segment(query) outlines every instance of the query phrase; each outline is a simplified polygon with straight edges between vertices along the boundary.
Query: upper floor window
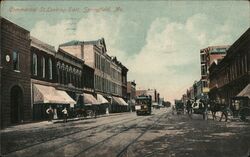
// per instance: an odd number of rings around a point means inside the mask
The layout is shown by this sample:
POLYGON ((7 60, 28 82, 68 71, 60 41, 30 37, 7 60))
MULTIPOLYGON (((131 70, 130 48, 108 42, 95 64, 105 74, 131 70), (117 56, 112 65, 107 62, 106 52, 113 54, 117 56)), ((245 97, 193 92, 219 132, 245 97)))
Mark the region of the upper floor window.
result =
POLYGON ((42 65, 41 63, 42 67, 42 77, 45 78, 45 58, 43 56, 41 62, 42 60, 42 65))
POLYGON ((200 57, 201 62, 206 62, 206 58, 205 54, 201 54, 200 57))
POLYGON ((13 53, 13 70, 19 70, 19 53, 15 51, 13 53))
POLYGON ((32 64, 33 70, 33 74, 36 75, 37 75, 37 56, 34 52, 33 57, 33 66, 32 64))
POLYGON ((201 75, 202 75, 206 76, 207 74, 207 68, 205 64, 204 63, 201 67, 201 75))
POLYGON ((49 60, 49 79, 52 79, 52 61, 50 57, 49 60))

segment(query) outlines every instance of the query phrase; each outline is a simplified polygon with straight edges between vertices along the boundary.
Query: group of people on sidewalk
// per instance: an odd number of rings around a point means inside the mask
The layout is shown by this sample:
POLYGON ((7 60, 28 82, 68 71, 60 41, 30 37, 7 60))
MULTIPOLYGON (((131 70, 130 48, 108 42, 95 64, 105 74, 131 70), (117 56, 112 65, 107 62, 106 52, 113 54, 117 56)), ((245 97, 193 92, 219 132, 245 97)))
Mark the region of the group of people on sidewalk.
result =
MULTIPOLYGON (((51 106, 46 110, 46 114, 47 113, 49 118, 48 121, 51 122, 52 122, 54 115, 54 111, 51 106)), ((65 124, 67 121, 68 115, 68 111, 66 107, 62 110, 64 122, 65 124)))

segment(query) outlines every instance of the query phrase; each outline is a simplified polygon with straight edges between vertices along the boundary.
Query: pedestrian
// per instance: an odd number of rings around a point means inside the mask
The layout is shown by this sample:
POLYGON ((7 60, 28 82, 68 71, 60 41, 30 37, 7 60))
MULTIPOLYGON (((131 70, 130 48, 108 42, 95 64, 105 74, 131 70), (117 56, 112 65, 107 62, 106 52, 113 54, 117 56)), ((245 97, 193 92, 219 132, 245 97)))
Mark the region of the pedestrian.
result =
POLYGON ((187 112, 189 116, 192 114, 192 104, 190 100, 187 101, 187 107, 186 105, 187 112))
POLYGON ((173 104, 172 106, 172 115, 174 115, 175 110, 175 106, 173 104))
POLYGON ((66 108, 66 107, 61 111, 63 112, 64 122, 65 124, 67 122, 68 112, 66 108))
POLYGON ((49 119, 48 121, 51 122, 53 118, 53 110, 51 106, 46 110, 47 115, 48 113, 49 119))

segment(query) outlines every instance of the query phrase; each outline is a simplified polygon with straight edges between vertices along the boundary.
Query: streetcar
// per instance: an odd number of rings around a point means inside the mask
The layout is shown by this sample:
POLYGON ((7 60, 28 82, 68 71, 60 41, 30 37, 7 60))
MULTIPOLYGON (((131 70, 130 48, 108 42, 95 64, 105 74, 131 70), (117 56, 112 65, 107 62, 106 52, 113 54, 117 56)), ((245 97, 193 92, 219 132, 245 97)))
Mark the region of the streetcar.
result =
POLYGON ((136 97, 136 102, 135 106, 136 114, 139 115, 150 115, 151 113, 152 101, 151 96, 143 95, 136 97))

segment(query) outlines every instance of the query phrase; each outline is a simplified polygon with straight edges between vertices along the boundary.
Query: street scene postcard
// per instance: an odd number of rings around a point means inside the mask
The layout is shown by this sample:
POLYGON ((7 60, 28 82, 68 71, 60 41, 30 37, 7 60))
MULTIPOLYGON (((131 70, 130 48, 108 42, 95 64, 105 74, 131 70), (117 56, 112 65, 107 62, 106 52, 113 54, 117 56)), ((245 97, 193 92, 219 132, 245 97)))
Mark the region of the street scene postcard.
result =
POLYGON ((0 118, 0 157, 250 157, 250 1, 244 1, 222 0, 218 1, 152 0, 115 0, 31 1, 15 1, 5 0, 1 2, 0 27, 0 118))

